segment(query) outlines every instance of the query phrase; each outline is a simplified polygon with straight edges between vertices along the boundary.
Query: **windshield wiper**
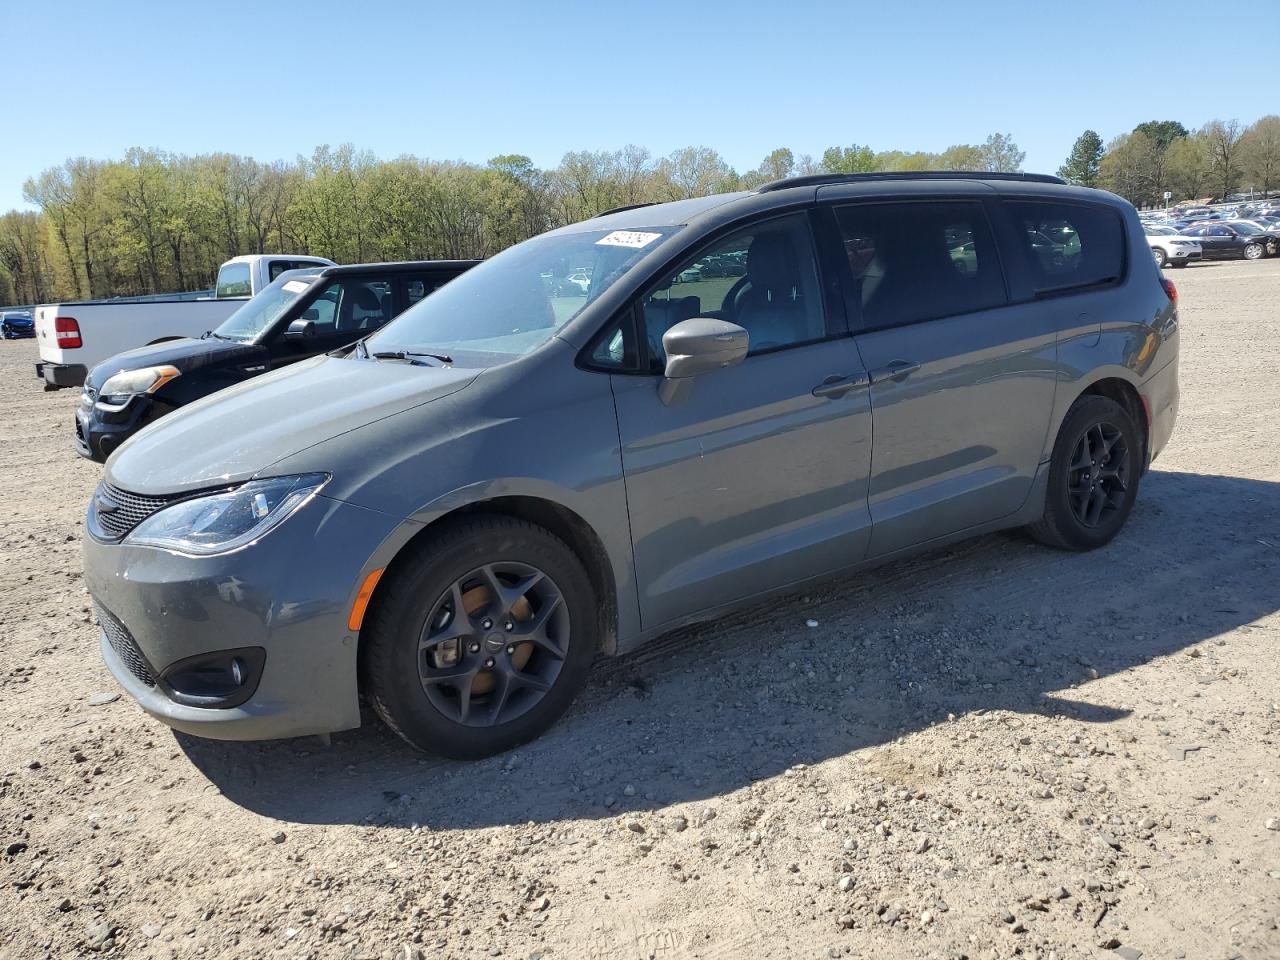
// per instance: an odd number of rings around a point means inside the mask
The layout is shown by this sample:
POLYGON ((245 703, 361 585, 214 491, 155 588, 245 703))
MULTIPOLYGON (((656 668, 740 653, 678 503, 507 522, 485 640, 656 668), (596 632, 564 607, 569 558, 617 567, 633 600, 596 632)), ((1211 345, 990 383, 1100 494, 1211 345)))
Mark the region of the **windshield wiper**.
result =
POLYGON ((443 364, 452 364, 453 360, 450 355, 428 352, 399 350, 395 351, 382 351, 369 354, 366 347, 364 347, 366 355, 378 360, 400 360, 412 363, 416 362, 415 358, 423 357, 436 360, 443 364))

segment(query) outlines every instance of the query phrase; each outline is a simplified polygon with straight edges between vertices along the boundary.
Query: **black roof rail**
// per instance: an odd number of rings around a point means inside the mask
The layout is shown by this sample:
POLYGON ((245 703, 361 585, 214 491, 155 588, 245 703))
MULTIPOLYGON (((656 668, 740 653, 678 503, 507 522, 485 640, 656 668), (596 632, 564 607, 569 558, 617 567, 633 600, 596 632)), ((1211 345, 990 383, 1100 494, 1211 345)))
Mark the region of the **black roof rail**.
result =
POLYGON ((1014 181, 1059 184, 1066 183, 1061 178, 1047 174, 967 171, 923 171, 917 172, 895 171, 887 172, 818 174, 793 177, 772 181, 757 188, 756 193, 765 193, 795 187, 818 186, 849 183, 884 181, 935 180, 981 180, 1014 181))
POLYGON ((625 205, 609 209, 596 214, 591 219, 602 217, 613 214, 655 205, 655 202, 642 202, 633 204, 625 205))

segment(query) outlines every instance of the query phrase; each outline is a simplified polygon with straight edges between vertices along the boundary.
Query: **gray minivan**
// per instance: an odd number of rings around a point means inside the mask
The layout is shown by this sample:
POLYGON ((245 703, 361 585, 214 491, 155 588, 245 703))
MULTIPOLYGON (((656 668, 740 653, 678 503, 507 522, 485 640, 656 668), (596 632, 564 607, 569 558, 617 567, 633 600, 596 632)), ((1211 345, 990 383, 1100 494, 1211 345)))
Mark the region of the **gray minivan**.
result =
POLYGON ((582 685, 595 656, 623 653, 672 628, 821 579, 999 528, 1024 527, 1041 542, 1074 551, 1106 545, 1126 522, 1144 470, 1169 439, 1177 412, 1177 292, 1153 264, 1133 206, 1113 195, 1038 175, 946 174, 802 176, 756 190, 619 210, 530 239, 477 266, 355 345, 286 367, 187 406, 125 443, 111 458, 88 512, 84 575, 102 628, 101 652, 118 681, 150 714, 187 733, 234 740, 322 733, 358 726, 362 696, 410 744, 451 758, 483 757, 531 738, 558 719, 582 685))

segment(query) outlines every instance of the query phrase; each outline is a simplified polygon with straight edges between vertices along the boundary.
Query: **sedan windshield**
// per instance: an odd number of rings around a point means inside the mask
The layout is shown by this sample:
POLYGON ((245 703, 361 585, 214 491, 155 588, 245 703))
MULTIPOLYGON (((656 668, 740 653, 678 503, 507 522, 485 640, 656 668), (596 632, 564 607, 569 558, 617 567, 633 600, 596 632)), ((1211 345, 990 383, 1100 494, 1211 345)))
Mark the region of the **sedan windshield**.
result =
POLYGON ((487 365, 529 352, 549 340, 566 323, 613 284, 657 244, 681 228, 668 226, 633 230, 594 230, 537 237, 508 249, 440 288, 368 339, 368 352, 425 351, 452 357, 461 365, 487 365))
POLYGON ((213 333, 222 339, 251 340, 274 324, 303 292, 309 288, 317 275, 314 271, 294 270, 285 272, 227 318, 213 333))
POLYGON ((1245 235, 1258 235, 1265 232, 1254 224, 1246 222, 1234 222, 1229 225, 1238 233, 1245 235))

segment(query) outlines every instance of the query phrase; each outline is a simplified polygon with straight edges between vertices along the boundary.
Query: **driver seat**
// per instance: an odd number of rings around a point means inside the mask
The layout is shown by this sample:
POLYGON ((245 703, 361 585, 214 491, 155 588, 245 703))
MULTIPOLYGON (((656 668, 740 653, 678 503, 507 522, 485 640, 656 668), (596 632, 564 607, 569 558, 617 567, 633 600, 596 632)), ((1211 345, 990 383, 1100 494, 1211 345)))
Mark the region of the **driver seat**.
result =
POLYGON ((737 323, 748 331, 751 352, 804 341, 810 339, 807 329, 807 312, 801 286, 801 272, 791 237, 782 232, 762 233, 753 239, 747 253, 747 274, 750 286, 737 305, 737 323))

